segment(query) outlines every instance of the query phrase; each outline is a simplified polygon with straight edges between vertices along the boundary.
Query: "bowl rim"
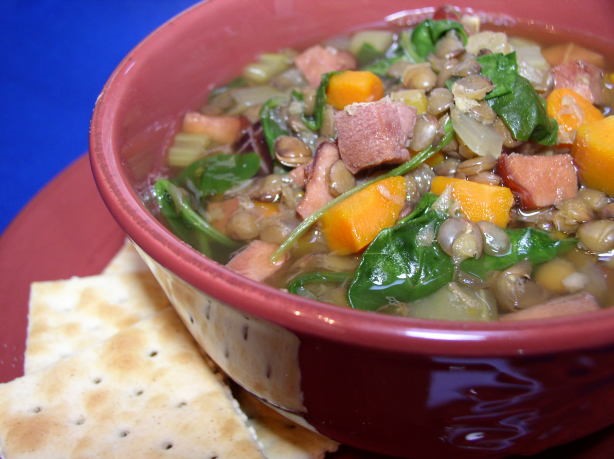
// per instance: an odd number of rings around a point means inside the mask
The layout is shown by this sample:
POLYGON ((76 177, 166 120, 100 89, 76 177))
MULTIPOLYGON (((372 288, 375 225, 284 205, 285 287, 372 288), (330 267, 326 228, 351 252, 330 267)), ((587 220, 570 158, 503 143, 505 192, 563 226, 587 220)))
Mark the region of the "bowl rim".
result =
POLYGON ((169 232, 146 208, 130 185, 126 175, 122 170, 119 154, 113 147, 115 111, 121 102, 124 76, 131 70, 134 55, 144 60, 156 53, 156 40, 198 20, 198 10, 216 8, 224 2, 209 2, 192 6, 162 25, 149 35, 124 58, 109 78, 96 102, 90 126, 90 161, 95 181, 103 200, 118 223, 132 240, 157 262, 203 292, 246 313, 271 322, 295 332, 360 346, 401 353, 476 356, 511 356, 532 355, 590 348, 614 346, 614 308, 559 318, 520 321, 466 322, 404 318, 338 307, 287 293, 232 272, 218 263, 205 257, 169 232), (247 294, 251 301, 244 301, 247 294))

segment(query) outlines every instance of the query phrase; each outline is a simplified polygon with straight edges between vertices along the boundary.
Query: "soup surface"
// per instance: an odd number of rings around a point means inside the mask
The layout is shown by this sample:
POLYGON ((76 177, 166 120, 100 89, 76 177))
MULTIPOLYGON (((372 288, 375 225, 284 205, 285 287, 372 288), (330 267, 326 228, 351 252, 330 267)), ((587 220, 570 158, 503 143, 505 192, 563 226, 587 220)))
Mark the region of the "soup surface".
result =
POLYGON ((602 54, 572 41, 544 44, 480 22, 480 18, 448 8, 440 10, 432 18, 411 26, 362 30, 301 49, 283 49, 261 54, 227 85, 214 89, 200 111, 187 113, 168 150, 168 175, 155 181, 145 199, 153 202, 157 215, 171 231, 198 250, 242 275, 300 295, 341 306, 403 316, 455 320, 511 320, 548 317, 594 310, 614 304, 614 115, 614 78, 602 54))

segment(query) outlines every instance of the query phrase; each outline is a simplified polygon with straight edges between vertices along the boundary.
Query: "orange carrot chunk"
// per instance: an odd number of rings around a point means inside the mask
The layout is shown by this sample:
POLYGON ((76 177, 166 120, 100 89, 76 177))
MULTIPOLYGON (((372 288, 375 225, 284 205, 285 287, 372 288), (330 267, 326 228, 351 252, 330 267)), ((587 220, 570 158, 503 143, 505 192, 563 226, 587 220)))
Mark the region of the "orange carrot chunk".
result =
POLYGON ((344 71, 334 75, 330 78, 327 90, 327 102, 339 111, 347 105, 358 102, 370 102, 380 100, 384 95, 384 86, 380 78, 372 72, 366 71, 344 71))
POLYGON ((482 184, 461 179, 439 176, 435 176, 432 181, 431 186, 431 192, 439 195, 443 193, 448 186, 450 186, 453 199, 457 202, 461 210, 469 220, 474 222, 485 221, 491 222, 501 227, 505 228, 509 222, 510 216, 510 210, 514 203, 514 198, 510 189, 505 187, 482 184))
POLYGON ((340 254, 349 254, 358 252, 367 246, 377 235, 382 230, 391 226, 396 222, 405 203, 406 191, 406 183, 404 177, 391 177, 374 183, 330 208, 321 218, 321 228, 330 248, 334 252, 340 254))
POLYGON ((575 137, 577 129, 584 123, 591 122, 603 119, 603 114, 587 99, 571 89, 564 88, 554 89, 547 98, 547 111, 548 115, 557 121, 559 130, 558 135, 558 143, 564 145, 571 145, 575 137))
POLYGON ((572 154, 579 171, 580 181, 589 187, 602 191, 608 194, 614 194, 614 116, 610 116, 604 119, 584 124, 579 127, 572 149, 572 154))

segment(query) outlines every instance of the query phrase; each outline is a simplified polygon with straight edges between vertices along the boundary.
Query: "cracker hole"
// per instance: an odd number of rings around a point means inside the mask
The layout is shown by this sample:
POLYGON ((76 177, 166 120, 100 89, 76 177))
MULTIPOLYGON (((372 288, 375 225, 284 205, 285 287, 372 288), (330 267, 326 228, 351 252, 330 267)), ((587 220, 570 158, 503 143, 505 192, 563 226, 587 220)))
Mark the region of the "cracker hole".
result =
POLYGON ((187 406, 187 402, 183 401, 177 404, 177 408, 181 408, 187 406))
POLYGON ((249 329, 248 325, 243 325, 242 330, 242 335, 244 340, 247 341, 248 339, 249 329))
POLYGON ((167 442, 163 444, 163 449, 168 450, 172 449, 173 447, 173 443, 169 442, 167 442))
POLYGON ((98 377, 97 377, 93 379, 92 382, 97 385, 101 383, 102 382, 102 378, 98 377))
POLYGON ((193 316, 191 315, 190 314, 189 319, 190 323, 193 324, 194 324, 195 320, 193 316))
POLYGON ((143 389, 137 389, 136 391, 135 389, 134 395, 138 397, 139 396, 143 395, 144 391, 143 389))
POLYGON ((270 379, 272 375, 272 368, 270 364, 267 364, 266 371, 265 375, 267 379, 270 379))
POLYGON ((152 358, 157 356, 158 355, 158 351, 154 350, 149 353, 149 357, 151 357, 152 358))
POLYGON ((123 430, 119 432, 118 436, 121 438, 126 438, 129 434, 130 432, 127 430, 123 430))
POLYGON ((86 417, 81 416, 75 421, 75 425, 81 425, 85 424, 86 419, 84 418, 86 417))
POLYGON ((31 412, 35 414, 37 414, 41 412, 42 411, 42 407, 38 406, 35 406, 35 407, 31 409, 31 412))

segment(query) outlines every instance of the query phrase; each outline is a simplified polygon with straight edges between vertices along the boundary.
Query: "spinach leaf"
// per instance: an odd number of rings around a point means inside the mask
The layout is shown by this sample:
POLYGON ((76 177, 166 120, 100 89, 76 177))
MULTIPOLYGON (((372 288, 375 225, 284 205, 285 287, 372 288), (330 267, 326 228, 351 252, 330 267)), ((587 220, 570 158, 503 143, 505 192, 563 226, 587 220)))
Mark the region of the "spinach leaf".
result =
POLYGON ((356 54, 356 58, 359 66, 364 66, 371 63, 376 60, 384 56, 384 53, 376 49, 371 43, 364 42, 356 54))
POLYGON ((399 34, 398 41, 390 47, 388 51, 384 55, 377 59, 373 60, 370 64, 362 66, 360 70, 370 71, 383 78, 389 76, 388 72, 391 66, 397 62, 404 61, 411 63, 421 62, 423 60, 416 53, 410 39, 410 35, 408 31, 404 31, 399 34))
POLYGON ((411 35, 411 42, 416 54, 423 60, 433 51, 438 40, 450 30, 454 30, 465 45, 467 42, 467 35, 462 25, 458 22, 450 20, 439 20, 427 19, 416 26, 411 35))
POLYGON ((393 56, 391 57, 387 57, 381 58, 376 60, 370 64, 361 68, 362 70, 369 71, 381 77, 388 77, 388 71, 393 64, 404 59, 402 56, 393 56))
POLYGON ((452 259, 443 252, 435 239, 439 227, 448 215, 431 208, 437 197, 429 192, 422 199, 418 206, 419 210, 393 227, 382 230, 364 252, 348 291, 348 302, 354 309, 375 310, 384 305, 396 302, 406 302, 418 299, 433 293, 453 279, 454 267, 452 259))
POLYGON ((183 240, 193 245, 207 255, 211 255, 208 242, 213 242, 232 250, 238 248, 240 244, 221 233, 212 226, 195 210, 190 201, 190 195, 186 190, 165 179, 159 179, 154 184, 153 193, 160 207, 160 211, 174 233, 183 240))
POLYGON ((306 287, 307 284, 318 283, 342 283, 350 279, 351 273, 341 272, 322 271, 324 272, 311 272, 302 274, 294 277, 287 287, 287 290, 291 293, 302 296, 308 297, 312 297, 312 296, 306 287))
POLYGON ((260 158, 258 154, 254 152, 240 154, 219 154, 210 156, 205 158, 205 166, 200 183, 200 189, 204 196, 222 193, 257 174, 260 168, 260 158))
POLYGON ((511 93, 513 86, 518 75, 516 53, 513 52, 508 54, 495 53, 479 56, 477 60, 481 67, 481 72, 484 76, 488 77, 495 86, 493 90, 486 95, 485 99, 490 99, 511 93))
POLYGON ((497 53, 489 55, 481 56, 477 59, 482 67, 482 74, 490 79, 496 86, 494 90, 486 96, 487 101, 491 107, 503 121, 511 132, 515 139, 522 141, 530 140, 545 145, 554 145, 557 140, 558 126, 556 121, 547 115, 544 101, 536 92, 528 80, 518 74, 515 52, 505 55, 497 53))
POLYGON ((316 95, 314 108, 314 112, 312 116, 304 116, 303 121, 308 128, 315 132, 319 131, 322 125, 324 115, 324 111, 327 103, 327 90, 331 76, 341 72, 335 71, 322 75, 320 83, 316 92, 316 95))
POLYGON ((519 262, 527 260, 534 264, 538 264, 543 263, 552 259, 558 255, 572 249, 576 244, 578 240, 571 238, 556 240, 551 238, 549 234, 543 231, 532 228, 522 228, 520 229, 508 229, 506 231, 510 239, 511 246, 510 250, 507 254, 500 256, 496 256, 484 255, 478 259, 469 259, 465 260, 460 264, 460 268, 464 271, 474 275, 483 279, 492 271, 499 271, 507 268, 519 262))
POLYGON ((413 34, 408 31, 404 31, 399 34, 399 46, 402 56, 407 60, 412 63, 417 63, 425 61, 426 56, 420 55, 415 48, 412 38, 413 34))
POLYGON ((249 152, 240 154, 218 154, 205 157, 194 162, 184 169, 173 181, 175 185, 188 188, 193 191, 198 190, 200 194, 198 198, 222 193, 236 185, 254 176, 258 171, 260 167, 260 156, 254 152, 249 152))
POLYGON ((316 121, 314 115, 306 115, 304 112, 304 95, 300 91, 294 90, 291 93, 291 97, 293 101, 299 101, 303 106, 303 111, 301 115, 301 119, 307 128, 314 132, 318 130, 320 126, 317 126, 316 121))
POLYGON ((275 150, 274 148, 276 139, 283 135, 289 135, 289 129, 286 122, 281 115, 279 108, 282 100, 278 98, 270 98, 263 104, 259 113, 259 116, 263 130, 264 137, 270 153, 273 158, 275 150))
MULTIPOLYGON (((193 239, 192 229, 188 223, 178 214, 175 203, 169 190, 169 181, 162 179, 158 179, 154 185, 152 194, 155 198, 160 210, 160 212, 170 230, 178 237, 189 244, 196 246, 195 242, 193 239)), ((196 247, 203 253, 210 255, 209 247, 206 244, 202 247, 196 247)))

